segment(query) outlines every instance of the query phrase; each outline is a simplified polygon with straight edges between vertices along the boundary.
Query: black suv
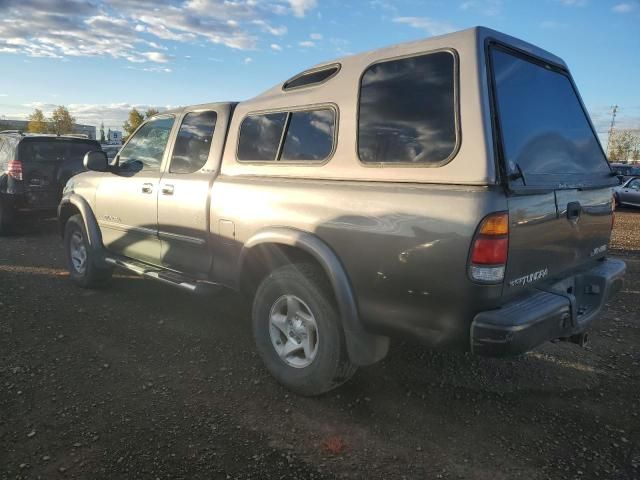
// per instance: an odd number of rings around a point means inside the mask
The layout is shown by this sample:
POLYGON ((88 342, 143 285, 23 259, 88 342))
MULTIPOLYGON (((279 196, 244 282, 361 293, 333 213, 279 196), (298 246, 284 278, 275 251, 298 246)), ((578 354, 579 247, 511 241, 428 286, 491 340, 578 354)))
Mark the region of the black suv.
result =
POLYGON ((1 131, 0 136, 0 234, 6 232, 17 218, 25 214, 35 213, 43 215, 54 215, 61 198, 64 186, 71 177, 83 170, 83 158, 86 152, 101 149, 99 142, 81 137, 38 134, 25 134, 19 131, 1 131))

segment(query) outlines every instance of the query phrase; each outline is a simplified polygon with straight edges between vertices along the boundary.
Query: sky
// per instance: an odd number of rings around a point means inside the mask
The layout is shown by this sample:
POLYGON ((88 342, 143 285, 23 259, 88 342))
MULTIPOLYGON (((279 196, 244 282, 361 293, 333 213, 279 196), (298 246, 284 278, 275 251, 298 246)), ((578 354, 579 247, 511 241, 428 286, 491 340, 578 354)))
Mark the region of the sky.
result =
POLYGON ((609 125, 611 105, 618 104, 618 128, 640 128, 640 0, 209 0, 0 0, 0 118, 25 119, 36 107, 48 114, 58 105, 66 105, 79 122, 120 130, 130 108, 164 108, 218 101, 237 101, 249 98, 319 62, 396 43, 434 36, 478 25, 486 26, 523 39, 555 53, 567 62, 603 142, 609 125))

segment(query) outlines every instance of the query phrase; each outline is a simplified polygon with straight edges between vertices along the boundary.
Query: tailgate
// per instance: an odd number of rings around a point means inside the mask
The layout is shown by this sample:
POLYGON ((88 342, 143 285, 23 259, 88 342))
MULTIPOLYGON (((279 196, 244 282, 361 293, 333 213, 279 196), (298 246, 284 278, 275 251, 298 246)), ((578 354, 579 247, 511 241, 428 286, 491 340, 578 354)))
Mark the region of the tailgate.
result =
POLYGON ((509 197, 510 228, 508 261, 505 276, 505 286, 507 290, 528 285, 542 279, 561 277, 563 273, 576 268, 592 260, 606 255, 610 238, 612 221, 612 197, 610 188, 591 190, 558 190, 549 193, 509 197))
POLYGON ((61 192, 68 179, 83 170, 83 157, 88 151, 101 149, 98 143, 87 141, 80 141, 63 137, 33 137, 22 141, 19 148, 18 158, 22 163, 25 191, 30 192, 61 192))
POLYGON ((493 106, 495 114, 494 132, 498 140, 499 159, 506 175, 509 217, 509 249, 505 277, 505 293, 541 280, 561 277, 564 273, 582 266, 606 254, 612 228, 612 188, 617 182, 566 67, 550 64, 501 44, 489 46, 493 106))

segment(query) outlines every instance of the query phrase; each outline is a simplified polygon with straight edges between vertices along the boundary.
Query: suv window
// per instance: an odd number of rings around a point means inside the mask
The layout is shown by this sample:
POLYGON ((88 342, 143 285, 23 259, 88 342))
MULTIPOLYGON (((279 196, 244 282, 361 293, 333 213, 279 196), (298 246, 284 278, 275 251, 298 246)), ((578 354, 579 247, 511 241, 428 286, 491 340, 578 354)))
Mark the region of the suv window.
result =
POLYGON ((180 127, 173 152, 170 167, 170 173, 192 173, 198 171, 206 164, 209 154, 213 135, 218 114, 214 111, 204 111, 202 112, 192 112, 187 114, 184 118, 180 127))
POLYGON ((365 163, 401 163, 437 166, 447 161, 455 151, 457 143, 455 80, 455 56, 450 52, 441 51, 417 56, 386 61, 372 65, 363 74, 360 87, 358 127, 358 150, 361 161, 365 163))
POLYGON ((175 119, 171 116, 151 119, 140 128, 121 151, 119 158, 119 164, 121 168, 131 170, 159 171, 161 166, 163 156, 172 127, 175 119))
POLYGON ((557 68, 494 46, 491 50, 496 107, 498 115, 502 145, 502 155, 509 173, 523 176, 525 185, 565 185, 567 175, 592 175, 607 176, 610 172, 605 156, 592 129, 572 83, 567 73, 557 68))
POLYGON ((335 112, 330 108, 322 108, 314 110, 251 115, 244 119, 240 128, 239 142, 237 156, 240 161, 319 161, 326 159, 334 148, 335 112))
POLYGON ((292 112, 280 159, 284 161, 320 161, 326 159, 330 154, 333 148, 335 117, 333 109, 321 109, 319 110, 292 112))

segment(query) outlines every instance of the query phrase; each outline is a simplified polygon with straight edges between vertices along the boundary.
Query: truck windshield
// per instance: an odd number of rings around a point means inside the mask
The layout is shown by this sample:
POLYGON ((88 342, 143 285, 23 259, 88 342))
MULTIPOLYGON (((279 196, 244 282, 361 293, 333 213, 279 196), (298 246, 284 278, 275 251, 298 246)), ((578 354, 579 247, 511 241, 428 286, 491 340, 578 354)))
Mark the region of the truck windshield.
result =
POLYGON ((567 74, 562 71, 495 46, 491 48, 491 61, 493 69, 495 98, 501 136, 503 158, 511 178, 517 178, 526 186, 579 186, 589 184, 610 184, 611 172, 607 161, 571 81, 567 74))

